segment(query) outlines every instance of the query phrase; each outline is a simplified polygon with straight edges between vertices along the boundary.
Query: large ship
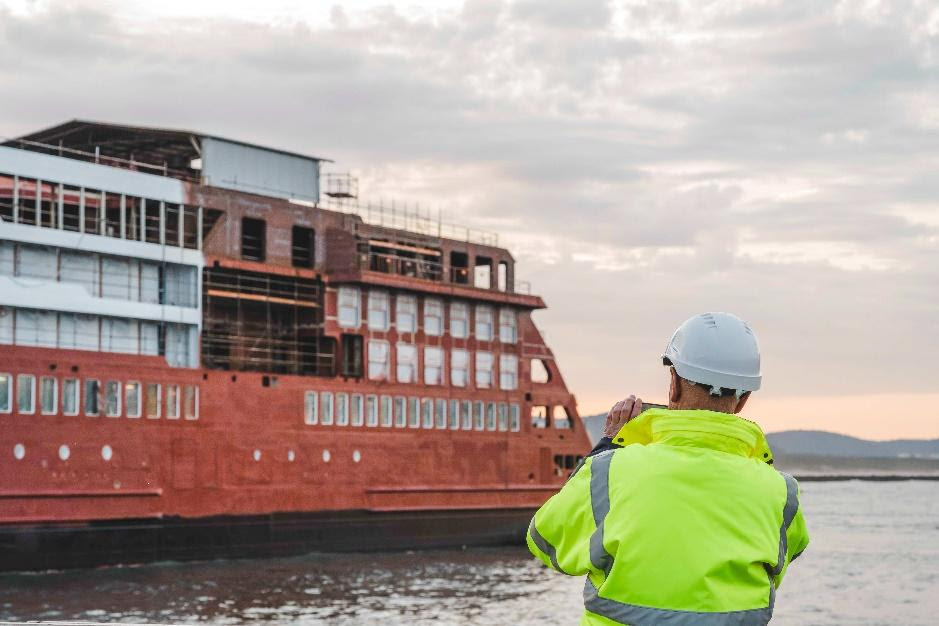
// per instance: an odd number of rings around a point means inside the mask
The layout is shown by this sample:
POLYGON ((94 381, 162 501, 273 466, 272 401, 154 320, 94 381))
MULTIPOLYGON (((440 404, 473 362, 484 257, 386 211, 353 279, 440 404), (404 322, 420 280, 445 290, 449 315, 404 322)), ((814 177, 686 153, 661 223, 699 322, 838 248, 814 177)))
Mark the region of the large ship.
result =
POLYGON ((0 145, 0 569, 36 569, 210 557, 494 544, 519 540, 534 510, 561 485, 590 446, 572 395, 531 315, 545 303, 516 279, 514 259, 493 234, 450 226, 415 212, 359 201, 355 177, 320 173, 324 159, 193 132, 75 120, 0 145))

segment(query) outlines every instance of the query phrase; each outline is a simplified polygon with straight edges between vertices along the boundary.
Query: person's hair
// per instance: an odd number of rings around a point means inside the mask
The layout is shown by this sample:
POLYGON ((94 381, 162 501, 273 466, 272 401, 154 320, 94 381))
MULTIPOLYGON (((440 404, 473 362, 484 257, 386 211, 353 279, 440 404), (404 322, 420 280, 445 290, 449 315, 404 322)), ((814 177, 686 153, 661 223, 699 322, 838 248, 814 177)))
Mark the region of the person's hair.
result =
MULTIPOLYGON (((737 390, 723 387, 719 388, 720 395, 711 393, 712 385, 692 381, 679 376, 684 381, 690 384, 698 387, 704 390, 714 397, 725 397, 733 395, 737 396, 737 390)), ((672 362, 667 357, 663 357, 663 365, 673 367, 672 362)))

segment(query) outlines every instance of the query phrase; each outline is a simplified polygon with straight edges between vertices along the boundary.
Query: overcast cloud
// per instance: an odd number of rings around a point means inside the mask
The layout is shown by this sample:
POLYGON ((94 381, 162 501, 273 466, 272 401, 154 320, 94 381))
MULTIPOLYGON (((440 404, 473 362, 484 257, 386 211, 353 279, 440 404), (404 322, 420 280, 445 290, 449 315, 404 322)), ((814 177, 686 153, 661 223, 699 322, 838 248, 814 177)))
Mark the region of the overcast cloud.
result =
POLYGON ((939 11, 932 2, 707 2, 469 1, 432 9, 365 2, 273 7, 266 16, 220 3, 212 16, 169 1, 159 14, 142 19, 135 2, 0 2, 0 135, 13 136, 75 117, 194 129, 333 158, 333 170, 358 173, 364 195, 442 208, 449 220, 497 231, 519 260, 518 276, 530 280, 551 308, 536 315, 585 414, 602 410, 625 392, 663 401, 664 373, 656 362, 673 328, 695 311, 730 310, 750 320, 764 351, 764 389, 751 410, 773 430, 796 424, 873 436, 939 436, 939 210, 939 11), (881 400, 866 415, 856 412, 873 393, 881 400))

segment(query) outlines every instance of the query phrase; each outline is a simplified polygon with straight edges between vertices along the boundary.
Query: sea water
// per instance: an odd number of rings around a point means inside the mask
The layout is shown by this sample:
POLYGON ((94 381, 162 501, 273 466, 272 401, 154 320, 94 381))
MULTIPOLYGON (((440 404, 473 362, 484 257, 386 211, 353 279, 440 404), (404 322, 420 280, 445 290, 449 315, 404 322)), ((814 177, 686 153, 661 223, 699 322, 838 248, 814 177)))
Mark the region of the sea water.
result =
MULTIPOLYGON (((377 554, 313 555, 289 558, 158 564, 79 571, 0 575, 0 620, 68 620, 194 624, 505 624, 536 625, 577 624, 581 611, 582 579, 566 577, 543 568, 520 547, 377 554)), ((802 501, 812 540, 807 552, 792 566, 778 594, 774 625, 846 624, 871 625, 939 624, 939 482, 845 482, 803 482, 802 501)))

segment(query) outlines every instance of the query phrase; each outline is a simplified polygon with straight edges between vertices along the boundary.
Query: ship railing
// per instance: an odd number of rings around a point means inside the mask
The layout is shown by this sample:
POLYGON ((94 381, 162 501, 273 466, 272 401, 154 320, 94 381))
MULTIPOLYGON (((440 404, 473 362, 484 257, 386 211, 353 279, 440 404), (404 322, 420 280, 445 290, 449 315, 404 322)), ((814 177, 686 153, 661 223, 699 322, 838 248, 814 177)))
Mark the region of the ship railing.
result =
POLYGON ((315 280, 270 274, 252 273, 213 268, 205 272, 204 285, 207 290, 217 292, 209 295, 253 296, 257 299, 271 299, 275 302, 281 300, 314 305, 318 304, 320 291, 318 284, 315 280))
POLYGON ((236 334, 240 331, 251 330, 243 327, 234 329, 229 325, 218 323, 203 329, 201 345, 202 349, 202 359, 204 366, 209 368, 236 371, 251 371, 306 375, 332 375, 335 367, 335 354, 331 351, 324 351, 306 346, 292 338, 283 339, 257 334, 236 334))
POLYGON ((0 172, 0 220, 45 228, 84 233, 191 249, 200 249, 203 215, 201 207, 195 207, 123 194, 106 190, 67 185, 60 182, 22 177, 12 172, 0 172))
POLYGON ((398 205, 394 203, 386 204, 383 200, 376 203, 368 202, 360 203, 356 199, 338 198, 325 196, 320 203, 324 208, 358 216, 368 224, 393 229, 407 231, 423 235, 497 247, 499 242, 497 233, 443 221, 441 211, 422 211, 418 206, 398 205))
POLYGON ((96 146, 94 152, 89 152, 67 147, 28 140, 0 137, 0 141, 9 146, 41 153, 69 158, 135 171, 180 179, 195 183, 200 182, 200 178, 187 171, 170 168, 166 162, 156 164, 106 155, 101 153, 100 148, 96 146))
POLYGON ((443 270, 442 263, 424 259, 402 257, 395 255, 370 251, 359 255, 360 267, 373 271, 412 277, 436 281, 442 280, 443 270))

